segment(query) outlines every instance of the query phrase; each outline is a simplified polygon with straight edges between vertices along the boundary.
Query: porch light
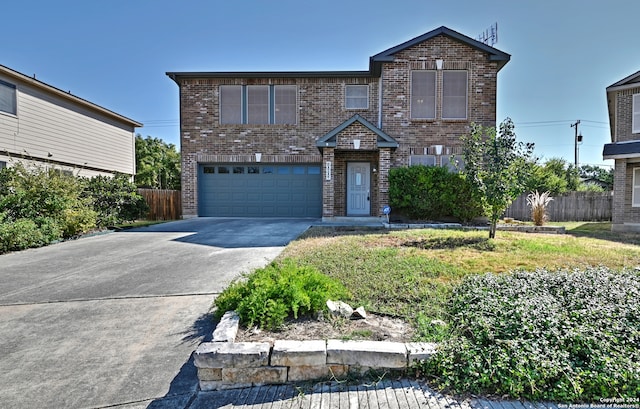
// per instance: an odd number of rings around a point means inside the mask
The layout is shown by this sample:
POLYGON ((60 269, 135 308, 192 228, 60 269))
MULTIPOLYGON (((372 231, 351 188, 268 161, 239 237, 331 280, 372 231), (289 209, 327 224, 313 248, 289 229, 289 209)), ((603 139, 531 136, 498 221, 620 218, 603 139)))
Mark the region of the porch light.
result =
POLYGON ((444 145, 434 145, 436 155, 438 155, 438 156, 442 154, 443 146, 444 145))
POLYGON ((441 59, 436 59, 435 61, 436 65, 436 69, 438 70, 442 70, 443 68, 443 60, 441 59))
POLYGON ((358 150, 359 148, 360 150, 360 142, 362 142, 358 139, 354 139, 353 141, 354 149, 358 150))
POLYGON ((256 162, 261 162, 262 153, 255 153, 255 158, 256 162))

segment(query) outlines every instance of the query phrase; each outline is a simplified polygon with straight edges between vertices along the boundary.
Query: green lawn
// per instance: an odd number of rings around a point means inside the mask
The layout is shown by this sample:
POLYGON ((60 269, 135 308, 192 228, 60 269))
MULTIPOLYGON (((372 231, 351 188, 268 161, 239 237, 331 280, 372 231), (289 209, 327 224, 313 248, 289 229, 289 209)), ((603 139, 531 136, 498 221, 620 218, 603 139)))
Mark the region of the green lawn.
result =
POLYGON ((337 278, 344 283, 353 295, 351 302, 356 305, 363 305, 367 310, 402 317, 416 326, 420 339, 439 340, 442 336, 429 325, 431 319, 447 319, 445 305, 454 286, 466 275, 489 272, 501 273, 516 270, 532 271, 539 267, 549 270, 583 268, 591 266, 605 266, 616 270, 640 266, 640 234, 612 234, 608 223, 565 223, 567 234, 563 235, 508 232, 498 231, 495 240, 488 240, 488 232, 468 230, 399 230, 315 227, 289 245, 279 258, 291 258, 302 264, 313 265, 325 274, 337 278))

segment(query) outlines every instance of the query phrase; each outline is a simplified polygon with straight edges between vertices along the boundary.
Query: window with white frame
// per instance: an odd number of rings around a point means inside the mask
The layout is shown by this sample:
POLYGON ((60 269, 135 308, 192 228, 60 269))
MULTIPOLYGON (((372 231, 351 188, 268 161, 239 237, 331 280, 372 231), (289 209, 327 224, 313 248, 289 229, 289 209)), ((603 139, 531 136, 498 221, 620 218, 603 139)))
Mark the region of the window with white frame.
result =
POLYGON ((369 89, 368 85, 346 85, 345 90, 345 109, 368 109, 368 93, 369 89))
POLYGON ((411 119, 435 119, 436 115, 436 71, 418 70, 411 72, 411 119))
POLYGON ((632 193, 632 207, 640 207, 640 167, 633 168, 632 193))
POLYGON ((6 161, 0 161, 0 170, 1 170, 7 167, 7 165, 6 161))
POLYGON ((293 85, 221 85, 219 94, 220 118, 220 124, 226 125, 231 124, 289 124, 293 125, 297 123, 296 107, 297 87, 293 85))
POLYGON ((16 92, 16 86, 7 82, 0 80, 0 111, 11 114, 16 115, 17 111, 16 92))
POLYGON ((442 119, 467 119, 467 91, 468 87, 467 76, 467 71, 443 71, 442 92, 442 119))
POLYGON ((634 94, 632 104, 633 108, 632 119, 632 133, 640 133, 640 94, 634 94))

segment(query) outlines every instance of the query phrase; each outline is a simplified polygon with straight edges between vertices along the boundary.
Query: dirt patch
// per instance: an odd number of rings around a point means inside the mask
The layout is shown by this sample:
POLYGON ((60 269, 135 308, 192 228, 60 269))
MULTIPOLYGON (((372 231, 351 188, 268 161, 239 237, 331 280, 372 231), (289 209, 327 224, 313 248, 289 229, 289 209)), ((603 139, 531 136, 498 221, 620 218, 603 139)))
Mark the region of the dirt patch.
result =
POLYGON ((278 331, 268 331, 255 328, 246 328, 240 327, 235 342, 268 342, 272 343, 276 340, 319 340, 330 339, 386 341, 399 342, 410 342, 413 335, 413 329, 407 323, 400 319, 369 313, 366 319, 354 320, 342 318, 321 318, 317 319, 307 318, 289 321, 278 331))

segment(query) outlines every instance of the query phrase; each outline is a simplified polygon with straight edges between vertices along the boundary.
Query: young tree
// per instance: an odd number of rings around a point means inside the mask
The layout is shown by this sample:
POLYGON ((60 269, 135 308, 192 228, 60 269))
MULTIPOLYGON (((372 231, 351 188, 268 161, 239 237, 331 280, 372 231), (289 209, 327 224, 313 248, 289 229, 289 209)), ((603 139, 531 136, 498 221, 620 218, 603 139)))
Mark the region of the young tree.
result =
POLYGON ((530 168, 527 163, 532 157, 534 144, 530 143, 516 142, 513 122, 508 118, 500 124, 498 134, 495 127, 484 127, 473 123, 471 133, 462 137, 463 145, 463 154, 465 166, 464 172, 470 182, 478 190, 485 212, 489 217, 491 225, 489 233, 489 238, 495 238, 495 234, 497 221, 514 199, 524 191, 530 168))
POLYGON ((138 133, 135 140, 136 160, 136 170, 135 183, 140 187, 144 187, 158 189, 180 189, 180 171, 181 159, 180 154, 176 149, 175 145, 166 143, 161 139, 148 136, 144 138, 138 133))

